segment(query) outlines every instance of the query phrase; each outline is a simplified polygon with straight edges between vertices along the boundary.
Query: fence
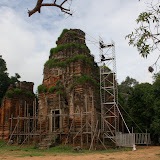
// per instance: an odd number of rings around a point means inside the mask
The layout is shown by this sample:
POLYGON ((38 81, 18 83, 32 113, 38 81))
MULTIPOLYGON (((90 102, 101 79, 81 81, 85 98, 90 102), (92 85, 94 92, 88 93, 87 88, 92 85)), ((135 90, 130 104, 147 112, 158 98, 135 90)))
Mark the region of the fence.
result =
POLYGON ((144 144, 146 145, 151 144, 150 133, 132 133, 128 134, 130 133, 124 133, 126 134, 119 132, 117 133, 116 134, 115 138, 117 146, 129 147, 133 147, 133 145, 138 144, 144 144))
POLYGON ((135 144, 147 144, 145 145, 151 144, 151 142, 150 133, 134 133, 135 139, 135 144))

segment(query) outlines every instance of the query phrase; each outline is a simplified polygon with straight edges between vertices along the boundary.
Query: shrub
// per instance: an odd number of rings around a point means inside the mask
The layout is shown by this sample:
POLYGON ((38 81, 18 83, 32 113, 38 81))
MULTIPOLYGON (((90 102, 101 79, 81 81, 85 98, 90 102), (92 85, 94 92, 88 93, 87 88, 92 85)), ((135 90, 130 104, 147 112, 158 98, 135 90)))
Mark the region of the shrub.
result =
POLYGON ((34 97, 34 94, 30 91, 26 91, 25 94, 25 96, 29 98, 34 97))
POLYGON ((66 92, 63 90, 64 91, 61 90, 57 92, 56 95, 61 95, 66 96, 66 92))
POLYGON ((7 91, 6 94, 7 98, 12 98, 14 94, 14 92, 12 91, 7 91))
POLYGON ((71 91, 76 85, 81 84, 82 85, 86 83, 90 83, 95 86, 97 87, 97 83, 95 79, 94 79, 89 75, 85 75, 87 74, 83 75, 80 77, 75 78, 77 79, 75 82, 75 84, 74 82, 70 88, 71 91))
POLYGON ((73 39, 78 39, 79 37, 75 31, 69 31, 68 34, 70 34, 73 39))
POLYGON ((59 86, 55 85, 57 86, 53 86, 49 88, 49 93, 54 93, 52 92, 58 91, 64 88, 62 87, 64 86, 59 86))
POLYGON ((49 89, 49 93, 55 93, 53 92, 58 91, 60 94, 60 92, 64 92, 64 88, 61 84, 60 86, 60 81, 58 80, 55 86, 50 87, 49 89))
POLYGON ((59 36, 57 41, 55 42, 57 43, 63 35, 65 33, 70 30, 66 29, 63 29, 63 30, 60 36, 59 36))
POLYGON ((90 51, 87 46, 83 44, 69 43, 67 44, 59 45, 55 48, 51 48, 50 52, 50 56, 52 56, 54 54, 58 53, 59 51, 63 51, 64 49, 68 49, 72 47, 80 49, 85 49, 89 54, 90 52, 90 51))
POLYGON ((48 66, 50 68, 48 69, 55 67, 55 66, 62 67, 66 67, 67 65, 68 64, 72 62, 77 62, 75 61, 81 60, 85 63, 88 63, 91 67, 92 69, 94 67, 94 63, 92 62, 88 56, 84 55, 76 55, 75 57, 66 59, 66 61, 62 62, 57 62, 57 60, 55 59, 50 59, 46 62, 44 66, 48 66))
POLYGON ((88 63, 92 68, 94 64, 93 63, 88 56, 84 55, 78 55, 72 58, 67 59, 66 62, 68 64, 72 62, 77 62, 75 61, 81 60, 85 63, 88 63))
POLYGON ((53 86, 49 88, 48 92, 51 93, 55 92, 57 88, 56 86, 53 86))
POLYGON ((15 90, 14 88, 14 92, 16 95, 20 95, 22 92, 22 90, 18 88, 16 88, 15 90))
POLYGON ((47 92, 47 87, 44 85, 39 85, 38 87, 38 91, 39 93, 46 92, 47 92))
POLYGON ((56 62, 56 60, 54 59, 49 59, 45 64, 44 66, 49 66, 47 67, 52 68, 57 66, 58 67, 63 67, 61 68, 65 67, 66 67, 66 66, 65 62, 56 62))

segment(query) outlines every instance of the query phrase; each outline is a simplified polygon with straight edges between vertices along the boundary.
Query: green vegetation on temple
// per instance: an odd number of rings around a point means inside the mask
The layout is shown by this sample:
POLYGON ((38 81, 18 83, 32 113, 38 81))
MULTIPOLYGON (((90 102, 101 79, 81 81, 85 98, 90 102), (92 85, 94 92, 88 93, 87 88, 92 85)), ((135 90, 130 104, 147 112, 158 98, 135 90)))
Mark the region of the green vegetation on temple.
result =
POLYGON ((63 30, 60 36, 59 36, 57 41, 55 42, 58 43, 56 42, 60 40, 60 39, 63 35, 65 33, 69 31, 68 29, 63 29, 63 30))
POLYGON ((50 69, 57 66, 58 67, 65 67, 72 62, 78 62, 76 61, 81 60, 85 63, 89 64, 91 67, 92 69, 94 65, 94 64, 90 59, 90 58, 85 55, 78 55, 76 56, 72 57, 74 58, 69 58, 62 62, 57 62, 57 59, 49 59, 45 64, 45 66, 48 66, 49 68, 50 69))
MULTIPOLYGON (((83 85, 87 83, 90 83, 96 87, 97 87, 98 84, 96 80, 92 78, 92 76, 85 74, 81 76, 75 76, 73 77, 75 80, 71 87, 70 86, 70 90, 73 90, 74 87, 80 84, 81 85, 83 85)), ((64 87, 59 84, 59 81, 57 81, 56 85, 51 87, 47 90, 47 87, 44 85, 39 85, 38 88, 38 92, 41 93, 47 92, 52 93, 57 92, 57 94, 65 95, 64 87)))
MULTIPOLYGON (((22 94, 22 90, 18 88, 16 88, 12 91, 7 91, 6 94, 7 98, 13 98, 14 95, 18 95, 18 96, 22 94)), ((34 94, 30 91, 26 91, 24 92, 25 96, 29 98, 34 97, 34 94)))
POLYGON ((67 34, 70 34, 68 35, 74 39, 80 39, 79 35, 77 34, 78 33, 72 30, 64 29, 63 30, 61 34, 58 38, 56 42, 57 45, 58 42, 65 33, 67 32, 67 34))
POLYGON ((12 98, 14 94, 14 92, 12 91, 7 91, 6 94, 7 98, 12 98))
POLYGON ((85 74, 81 76, 76 76, 73 78, 77 79, 75 81, 70 88, 70 90, 73 90, 74 87, 80 84, 83 85, 87 83, 91 83, 92 85, 97 86, 97 81, 96 80, 92 78, 92 76, 85 74))
POLYGON ((58 80, 55 86, 50 87, 48 91, 49 93, 53 93, 56 92, 56 95, 66 95, 66 93, 63 86, 61 84, 60 86, 60 81, 58 80))
POLYGON ((30 91, 26 91, 25 94, 26 97, 30 98, 36 96, 30 91))
POLYGON ((49 88, 48 92, 51 93, 55 93, 53 92, 58 91, 64 89, 64 87, 63 86, 59 86, 55 85, 57 86, 53 86, 49 88))
POLYGON ((16 95, 20 95, 22 92, 22 90, 18 88, 16 88, 15 87, 14 92, 16 95))
POLYGON ((53 86, 48 89, 47 88, 45 85, 39 85, 38 88, 38 92, 41 93, 47 92, 52 93, 57 92, 56 95, 60 95, 58 94, 63 95, 67 94, 66 93, 63 86, 61 84, 60 86, 60 81, 58 80, 55 86, 53 86))
POLYGON ((50 52, 50 56, 54 55, 55 54, 66 49, 69 49, 73 47, 74 48, 80 49, 84 49, 87 53, 90 53, 90 51, 87 46, 83 44, 69 43, 67 44, 63 44, 62 46, 62 44, 57 46, 56 48, 51 48, 50 52))
POLYGON ((47 87, 44 85, 39 85, 38 87, 38 91, 39 93, 46 92, 47 92, 47 87))

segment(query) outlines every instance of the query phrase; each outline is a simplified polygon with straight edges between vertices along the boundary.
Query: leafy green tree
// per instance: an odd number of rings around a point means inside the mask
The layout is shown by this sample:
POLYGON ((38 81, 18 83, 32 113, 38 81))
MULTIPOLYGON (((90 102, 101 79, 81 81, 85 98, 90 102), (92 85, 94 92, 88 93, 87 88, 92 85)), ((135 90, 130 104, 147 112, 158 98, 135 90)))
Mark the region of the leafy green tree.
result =
MULTIPOLYGON (((136 122, 143 132, 145 132, 146 128, 149 132, 150 130, 150 125, 152 121, 154 112, 153 107, 154 100, 153 95, 152 85, 148 83, 144 83, 136 85, 132 92, 132 93, 129 97, 127 105, 129 114, 134 120, 136 122)), ((135 124, 133 122, 129 121, 129 125, 131 126, 135 126, 135 124)), ((139 132, 139 130, 135 128, 135 131, 139 132)))
POLYGON ((128 75, 125 80, 121 82, 122 83, 118 86, 120 87, 118 88, 120 93, 124 95, 130 95, 132 91, 135 86, 136 85, 140 82, 136 81, 136 79, 130 78, 128 75))
POLYGON ((0 56, 0 106, 3 98, 3 97, 5 94, 10 84, 14 85, 16 82, 19 82, 20 75, 17 73, 15 73, 15 76, 11 76, 11 78, 9 78, 7 71, 6 63, 4 59, 3 59, 1 55, 0 56))
POLYGON ((10 78, 8 76, 6 64, 5 60, 3 59, 1 55, 0 56, 0 105, 2 100, 2 99, 6 91, 9 86, 10 82, 10 78))
POLYGON ((159 49, 160 39, 160 34, 159 30, 160 24, 159 25, 160 9, 160 3, 158 3, 155 5, 151 3, 151 6, 147 9, 149 10, 141 13, 140 14, 136 20, 138 26, 135 30, 135 31, 130 34, 129 34, 125 37, 129 39, 129 45, 134 45, 132 46, 137 47, 139 54, 143 56, 143 57, 147 57, 150 52, 155 51, 153 50, 159 49))
POLYGON ((119 96, 119 102, 126 110, 127 106, 127 102, 129 95, 131 95, 132 92, 134 87, 140 82, 136 81, 136 79, 130 78, 128 75, 125 80, 121 82, 122 83, 118 86, 119 96))
POLYGON ((128 103, 128 99, 130 95, 131 95, 133 91, 135 86, 139 83, 136 79, 130 78, 132 77, 127 76, 125 80, 121 82, 121 83, 118 87, 119 97, 118 95, 119 104, 120 104, 122 108, 121 111, 125 119, 128 124, 128 125, 131 129, 132 125, 132 123, 130 118, 126 113, 125 111, 129 112, 130 109, 127 104, 128 103))
POLYGON ((15 76, 11 76, 10 80, 10 84, 14 84, 13 85, 17 82, 19 82, 19 79, 22 77, 17 73, 15 73, 15 76))
POLYGON ((154 81, 153 85, 146 83, 138 84, 138 82, 128 77, 127 76, 126 80, 121 83, 119 91, 119 102, 123 108, 124 108, 126 112, 124 112, 124 110, 122 110, 123 115, 127 124, 130 129, 134 126, 134 132, 146 132, 146 130, 151 133, 151 137, 152 141, 156 144, 160 144, 160 73, 154 75, 154 81), (127 93, 127 97, 126 99, 125 94, 121 94, 121 92, 123 93, 127 93), (127 111, 128 114, 126 114, 127 111))
POLYGON ((151 132, 153 136, 152 136, 154 141, 160 144, 160 74, 158 74, 154 77, 155 79, 155 80, 153 84, 153 88, 154 104, 153 103, 154 114, 152 116, 151 131, 151 132))

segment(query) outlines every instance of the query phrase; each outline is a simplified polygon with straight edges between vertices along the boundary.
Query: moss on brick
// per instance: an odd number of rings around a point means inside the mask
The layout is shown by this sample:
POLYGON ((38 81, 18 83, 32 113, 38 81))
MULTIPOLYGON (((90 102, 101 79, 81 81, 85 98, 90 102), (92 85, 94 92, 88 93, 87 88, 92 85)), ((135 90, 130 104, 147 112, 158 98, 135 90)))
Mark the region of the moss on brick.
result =
POLYGON ((69 43, 67 44, 63 44, 59 45, 55 48, 51 48, 50 52, 50 56, 51 56, 57 53, 66 49, 70 49, 72 47, 80 49, 85 49, 86 52, 90 53, 90 51, 86 45, 82 44, 73 43, 69 43))
POLYGON ((73 90, 74 87, 80 84, 83 85, 87 83, 90 83, 96 87, 97 87, 97 81, 96 80, 92 78, 92 76, 85 74, 81 76, 74 76, 76 80, 74 82, 70 88, 70 90, 73 90))
POLYGON ((38 92, 40 93, 47 92, 47 87, 44 85, 39 85, 38 88, 38 92))
POLYGON ((90 59, 88 56, 84 55, 79 55, 75 56, 73 58, 69 58, 62 62, 58 62, 58 60, 56 59, 50 59, 46 62, 44 66, 48 66, 49 68, 50 69, 54 67, 63 67, 61 68, 65 67, 72 62, 78 62, 76 61, 81 60, 85 63, 89 64, 92 69, 94 65, 94 64, 90 59))
POLYGON ((7 98, 12 98, 14 96, 14 92, 12 91, 7 91, 6 94, 7 98))

